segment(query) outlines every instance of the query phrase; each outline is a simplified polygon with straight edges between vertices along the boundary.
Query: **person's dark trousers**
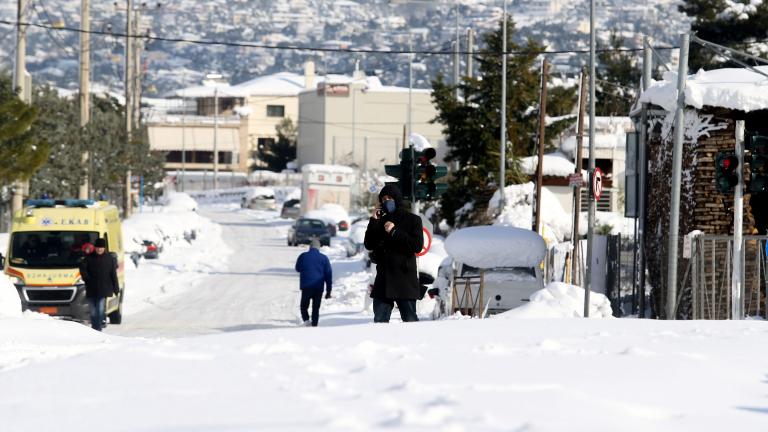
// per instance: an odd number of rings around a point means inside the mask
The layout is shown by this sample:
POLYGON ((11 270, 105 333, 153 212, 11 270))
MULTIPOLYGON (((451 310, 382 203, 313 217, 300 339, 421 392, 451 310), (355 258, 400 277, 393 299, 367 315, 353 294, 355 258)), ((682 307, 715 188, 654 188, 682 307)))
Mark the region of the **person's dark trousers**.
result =
POLYGON ((419 321, 416 311, 416 299, 408 300, 402 299, 404 300, 394 300, 397 304, 403 322, 412 322, 419 321))
POLYGON ((374 323, 388 323, 390 319, 391 313, 394 306, 394 301, 387 299, 373 298, 374 323))
POLYGON ((416 312, 416 300, 397 299, 397 300, 373 298, 374 322, 377 323, 388 323, 390 319, 392 310, 396 302, 403 322, 410 322, 419 321, 416 312))
POLYGON ((314 291, 316 290, 301 290, 302 294, 300 304, 300 310, 303 321, 307 322, 310 318, 308 311, 310 299, 312 303, 312 313, 311 318, 312 322, 312 326, 317 326, 319 321, 319 313, 320 305, 322 300, 323 292, 322 290, 314 291))
POLYGON ((90 315, 91 325, 94 330, 101 331, 102 329, 102 324, 105 319, 105 297, 92 298, 88 297, 90 315))

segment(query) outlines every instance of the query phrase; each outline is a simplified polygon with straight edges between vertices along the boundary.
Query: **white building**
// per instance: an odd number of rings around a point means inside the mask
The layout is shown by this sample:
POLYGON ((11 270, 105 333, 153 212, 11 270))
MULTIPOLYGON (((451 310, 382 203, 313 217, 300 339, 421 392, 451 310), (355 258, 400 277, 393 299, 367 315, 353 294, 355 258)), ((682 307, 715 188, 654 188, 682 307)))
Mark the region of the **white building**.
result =
MULTIPOLYGON (((378 77, 365 75, 362 71, 357 71, 354 77, 336 75, 329 76, 314 89, 303 91, 299 96, 299 131, 297 155, 299 165, 310 164, 336 164, 354 166, 364 170, 383 171, 383 165, 398 163, 407 128, 409 108, 409 88, 383 86, 378 77)), ((442 125, 429 123, 438 115, 431 101, 431 90, 413 89, 411 93, 411 116, 412 132, 425 136, 437 151, 437 160, 441 161, 445 153, 445 140, 442 133, 442 125)))

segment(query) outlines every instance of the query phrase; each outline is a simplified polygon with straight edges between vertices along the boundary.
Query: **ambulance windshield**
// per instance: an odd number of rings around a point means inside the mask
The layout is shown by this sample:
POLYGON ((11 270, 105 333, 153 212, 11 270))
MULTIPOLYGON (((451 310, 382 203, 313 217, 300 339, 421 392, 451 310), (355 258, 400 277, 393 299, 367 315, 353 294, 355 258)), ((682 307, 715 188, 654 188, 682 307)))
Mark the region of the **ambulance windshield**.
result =
POLYGON ((99 234, 95 232, 69 231, 36 231, 34 232, 17 232, 13 234, 11 241, 11 253, 9 259, 9 264, 16 267, 31 268, 77 268, 84 254, 84 245, 93 245, 99 234))

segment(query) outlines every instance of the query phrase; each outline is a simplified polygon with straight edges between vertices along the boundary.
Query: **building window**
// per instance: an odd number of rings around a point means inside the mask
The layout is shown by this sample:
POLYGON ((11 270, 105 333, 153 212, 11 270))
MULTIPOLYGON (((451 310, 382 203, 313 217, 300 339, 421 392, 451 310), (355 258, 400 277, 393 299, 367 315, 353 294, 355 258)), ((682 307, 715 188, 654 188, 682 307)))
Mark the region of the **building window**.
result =
POLYGON ((267 116, 270 117, 284 117, 285 115, 284 110, 284 106, 282 105, 267 105, 267 116))

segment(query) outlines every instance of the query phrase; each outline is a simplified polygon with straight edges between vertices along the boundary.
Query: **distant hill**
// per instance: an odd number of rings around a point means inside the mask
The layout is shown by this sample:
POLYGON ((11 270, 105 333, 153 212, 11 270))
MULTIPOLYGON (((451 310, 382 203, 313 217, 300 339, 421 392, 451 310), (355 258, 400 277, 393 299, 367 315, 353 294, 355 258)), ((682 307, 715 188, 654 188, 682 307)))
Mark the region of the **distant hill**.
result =
MULTIPOLYGON (((456 1, 410 4, 404 1, 297 0, 170 0, 147 3, 142 12, 142 31, 152 35, 173 38, 255 43, 273 46, 294 46, 367 48, 389 50, 407 49, 409 28, 414 48, 421 50, 449 50, 456 35, 456 1)), ((364 69, 377 73, 386 84, 408 86, 407 55, 378 54, 318 53, 299 50, 231 47, 148 41, 143 55, 145 96, 157 97, 177 88, 198 83, 206 72, 221 72, 234 84, 262 74, 288 70, 301 73, 303 63, 311 57, 316 61, 318 72, 350 72, 359 58, 364 69)), ((509 2, 509 9, 518 25, 520 38, 530 37, 543 41, 553 50, 586 49, 588 45, 588 1, 517 0, 509 2)), ((641 33, 651 33, 659 43, 675 43, 678 34, 689 27, 688 18, 676 11, 676 2, 669 0, 598 0, 598 26, 601 39, 605 40, 609 31, 615 28, 625 36, 627 46, 640 46, 641 33)), ((77 89, 79 36, 76 32, 30 28, 28 47, 28 68, 37 84, 45 82, 68 89, 77 89)), ((123 40, 95 34, 92 38, 92 69, 94 82, 118 92, 123 88, 123 40)), ((466 49, 466 29, 470 27, 480 34, 496 26, 501 16, 501 1, 463 0, 458 2, 459 25, 462 51, 466 49)), ((33 0, 25 18, 29 22, 79 28, 80 0, 33 0)), ((452 55, 415 55, 414 87, 426 87, 437 73, 453 76, 452 55)), ((112 1, 92 2, 91 26, 93 31, 124 32, 126 12, 115 8, 112 1)), ((0 65, 13 66, 15 31, 12 26, 0 25, 0 65)), ((560 73, 574 73, 587 59, 586 55, 566 54, 551 57, 560 73)), ((0 6, 0 19, 16 20, 16 2, 6 1, 0 6)))

